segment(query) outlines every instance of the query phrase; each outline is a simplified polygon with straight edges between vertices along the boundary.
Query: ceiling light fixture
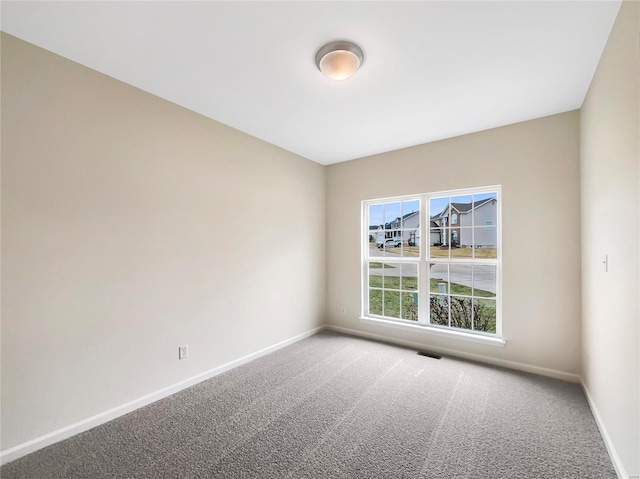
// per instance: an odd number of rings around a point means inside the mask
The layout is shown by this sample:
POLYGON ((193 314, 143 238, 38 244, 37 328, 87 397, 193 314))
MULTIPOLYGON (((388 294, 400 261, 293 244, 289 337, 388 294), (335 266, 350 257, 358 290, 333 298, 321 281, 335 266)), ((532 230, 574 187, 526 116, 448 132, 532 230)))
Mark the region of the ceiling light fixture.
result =
POLYGON ((327 44, 320 48, 316 54, 315 61, 319 70, 329 78, 333 80, 345 80, 351 77, 360 67, 364 60, 364 55, 362 49, 357 45, 349 41, 336 41, 327 44))

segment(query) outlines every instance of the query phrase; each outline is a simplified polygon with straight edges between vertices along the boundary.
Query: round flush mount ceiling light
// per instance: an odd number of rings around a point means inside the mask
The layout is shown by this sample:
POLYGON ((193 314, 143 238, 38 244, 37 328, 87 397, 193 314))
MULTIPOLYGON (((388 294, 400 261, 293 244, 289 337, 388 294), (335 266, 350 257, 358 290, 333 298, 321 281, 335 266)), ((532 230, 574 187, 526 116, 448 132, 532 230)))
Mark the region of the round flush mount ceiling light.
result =
POLYGON ((336 41, 327 44, 320 48, 316 54, 315 61, 319 70, 329 78, 333 80, 345 80, 351 77, 360 67, 364 60, 364 55, 362 49, 357 45, 349 41, 336 41))

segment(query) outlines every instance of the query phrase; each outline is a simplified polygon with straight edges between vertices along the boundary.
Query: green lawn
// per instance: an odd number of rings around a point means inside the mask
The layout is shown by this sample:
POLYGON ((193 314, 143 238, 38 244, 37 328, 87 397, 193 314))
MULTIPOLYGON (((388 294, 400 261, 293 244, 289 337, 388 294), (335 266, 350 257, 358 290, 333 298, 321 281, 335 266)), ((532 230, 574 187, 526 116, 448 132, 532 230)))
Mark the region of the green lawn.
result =
MULTIPOLYGON (((438 246, 430 246, 430 257, 437 258, 449 257, 449 253, 453 258, 470 258, 473 256, 476 258, 497 258, 497 248, 453 248, 449 249, 438 246)), ((415 257, 420 256, 419 246, 411 247, 405 244, 402 250, 404 256, 408 256, 415 257)), ((400 254, 399 248, 389 248, 387 251, 391 253, 400 254)), ((376 246, 375 242, 369 244, 372 248, 376 246)))
POLYGON ((394 268, 396 267, 390 264, 378 262, 371 262, 370 261, 369 266, 371 269, 390 268, 394 268))
MULTIPOLYGON (((470 258, 473 256, 476 258, 497 258, 497 248, 476 248, 475 250, 472 248, 451 248, 450 253, 452 258, 470 258)), ((436 246, 430 246, 430 257, 435 258, 449 257, 449 249, 436 246)))
MULTIPOLYGON (((413 276, 402 276, 402 289, 400 286, 400 277, 396 276, 384 276, 384 288, 389 289, 399 289, 411 291, 417 291, 417 277, 413 276)), ((372 287, 383 288, 383 276, 369 275, 369 285, 372 287)))
MULTIPOLYGON (((456 283, 450 283, 450 294, 458 295, 471 296, 472 294, 472 288, 468 286, 463 285, 456 283)), ((473 292, 473 296, 482 297, 495 297, 494 293, 476 288, 473 292)), ((434 293, 438 293, 439 289, 438 284, 444 282, 446 285, 445 281, 434 279, 430 279, 430 291, 434 293)))
MULTIPOLYGON (((418 287, 418 281, 416 276, 402 276, 402 289, 400 286, 400 277, 396 276, 384 276, 384 289, 401 289, 407 291, 417 291, 418 287)), ((455 283, 450 283, 450 294, 457 295, 471 296, 472 291, 471 287, 455 283)), ((379 288, 383 288, 383 276, 369 275, 369 287, 379 288)), ((475 289, 472 296, 493 298, 495 294, 489 291, 479 289, 475 289)), ((439 283, 444 282, 440 280, 430 279, 430 291, 433 293, 439 293, 439 283)))
POLYGON ((381 315, 393 318, 399 318, 417 321, 417 306, 414 302, 414 293, 387 291, 384 292, 384 310, 382 302, 383 291, 372 289, 369 292, 369 312, 377 315, 381 315), (401 304, 400 300, 402 297, 402 312, 401 309, 401 304))

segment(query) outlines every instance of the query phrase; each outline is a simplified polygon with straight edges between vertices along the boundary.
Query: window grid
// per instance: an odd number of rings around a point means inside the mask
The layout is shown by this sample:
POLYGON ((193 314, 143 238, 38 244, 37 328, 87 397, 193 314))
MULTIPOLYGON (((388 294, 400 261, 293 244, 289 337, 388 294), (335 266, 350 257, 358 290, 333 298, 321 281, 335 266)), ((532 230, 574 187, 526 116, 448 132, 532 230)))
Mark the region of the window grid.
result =
MULTIPOLYGON (((452 329, 484 335, 501 336, 500 299, 500 285, 501 253, 500 236, 501 220, 500 216, 501 202, 499 186, 460 191, 436 193, 363 202, 364 224, 371 226, 370 209, 372 205, 381 205, 385 220, 391 219, 387 212, 400 205, 400 218, 404 217, 402 206, 411 201, 419 205, 419 226, 407 228, 403 220, 383 223, 384 229, 378 233, 395 235, 403 240, 402 246, 382 247, 381 256, 371 252, 370 243, 365 245, 363 280, 363 314, 387 320, 416 323, 441 329, 452 329), (431 199, 447 197, 447 203, 445 219, 457 214, 455 223, 446 219, 446 226, 439 227, 440 232, 444 229, 447 240, 446 257, 432 255, 431 236, 431 220, 437 212, 431 211, 431 199), (381 287, 370 284, 370 265, 376 263, 385 265, 397 264, 399 268, 397 283, 392 285, 385 281, 384 266, 381 287), (467 266, 470 270, 468 293, 459 289, 452 291, 451 266, 467 266), (446 292, 433 291, 429 265, 447 266, 446 292), (493 277, 494 291, 485 291, 481 294, 476 282, 477 267, 493 267, 493 277), (464 195, 472 197, 469 213, 471 221, 463 226, 460 212, 452 213, 453 199, 464 195), (447 308, 447 324, 439 324, 432 320, 433 299, 443 301, 447 308), (485 205, 491 203, 496 207, 495 219, 476 222, 476 208, 485 205), (480 228, 494 232, 495 244, 492 248, 477 242, 476 231, 480 228), (416 268, 414 281, 417 290, 407 290, 404 284, 405 273, 401 272, 404 265, 412 265, 416 268), (469 250, 470 256, 457 257, 452 254, 452 248, 461 246, 463 231, 470 234, 470 243, 464 247, 469 250), (382 310, 371 311, 371 293, 381 296, 382 310), (399 302, 396 315, 389 317, 386 307, 389 298, 399 302), (414 232, 413 251, 416 256, 407 256, 407 232, 414 232), (411 319, 407 318, 404 302, 411 296, 414 300, 411 319), (477 317, 480 312, 493 318, 493 324, 489 321, 489 330, 477 330, 478 325, 487 329, 486 318, 478 322, 477 317), (462 327, 458 327, 461 314, 469 316, 462 327), (453 246, 451 230, 460 230, 453 246), (391 224, 402 226, 391 230, 385 228, 391 224), (452 325, 452 309, 456 309, 454 320, 452 325), (483 257, 477 252, 481 249, 485 249, 483 257)), ((457 253, 466 254, 467 250, 457 253)))
POLYGON ((413 197, 406 197, 367 203, 365 210, 365 223, 369 228, 369 241, 365 246, 366 250, 365 261, 367 284, 365 302, 369 315, 403 321, 417 322, 418 317, 417 307, 419 292, 417 284, 419 280, 418 266, 420 261, 421 246, 419 242, 419 216, 421 209, 420 199, 413 197), (405 274, 408 265, 415 270, 415 276, 405 274), (410 280, 404 278, 414 278, 415 289, 409 289, 410 280), (376 219, 372 218, 372 211, 376 214, 376 219), (380 281, 371 279, 380 276, 380 281), (389 244, 385 243, 389 240, 393 241, 389 244), (388 274, 393 270, 395 274, 388 274), (378 228, 373 230, 372 225, 378 228))

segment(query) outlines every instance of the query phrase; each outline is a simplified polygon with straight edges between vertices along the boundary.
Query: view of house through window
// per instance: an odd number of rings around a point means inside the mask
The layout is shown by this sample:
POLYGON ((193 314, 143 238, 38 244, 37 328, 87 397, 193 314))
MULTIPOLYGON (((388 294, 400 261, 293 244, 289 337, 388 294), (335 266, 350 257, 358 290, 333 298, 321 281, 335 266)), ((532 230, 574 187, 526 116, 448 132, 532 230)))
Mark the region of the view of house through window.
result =
POLYGON ((500 335, 499 293, 500 245, 500 187, 490 187, 451 192, 422 194, 408 197, 363 201, 366 228, 364 232, 363 285, 363 316, 409 322, 420 325, 494 335, 500 335))

